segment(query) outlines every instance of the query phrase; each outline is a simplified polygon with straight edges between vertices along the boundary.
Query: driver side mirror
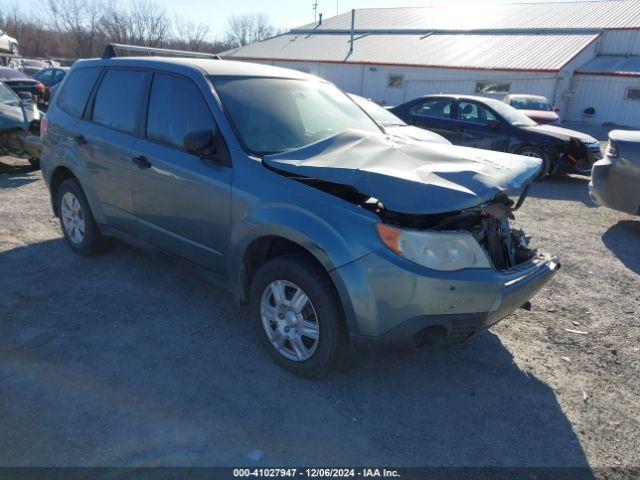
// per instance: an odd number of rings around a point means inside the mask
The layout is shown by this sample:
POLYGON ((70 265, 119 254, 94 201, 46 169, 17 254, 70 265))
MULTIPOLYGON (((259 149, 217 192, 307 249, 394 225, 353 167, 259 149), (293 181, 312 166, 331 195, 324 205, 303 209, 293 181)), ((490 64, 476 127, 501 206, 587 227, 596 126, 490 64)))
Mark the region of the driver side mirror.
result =
POLYGON ((490 120, 487 122, 487 126, 488 126, 490 130, 498 130, 500 126, 500 122, 497 120, 490 120))
POLYGON ((183 139, 183 146, 187 152, 205 159, 211 159, 216 152, 215 141, 215 133, 209 129, 201 129, 197 130, 193 130, 186 133, 183 139))

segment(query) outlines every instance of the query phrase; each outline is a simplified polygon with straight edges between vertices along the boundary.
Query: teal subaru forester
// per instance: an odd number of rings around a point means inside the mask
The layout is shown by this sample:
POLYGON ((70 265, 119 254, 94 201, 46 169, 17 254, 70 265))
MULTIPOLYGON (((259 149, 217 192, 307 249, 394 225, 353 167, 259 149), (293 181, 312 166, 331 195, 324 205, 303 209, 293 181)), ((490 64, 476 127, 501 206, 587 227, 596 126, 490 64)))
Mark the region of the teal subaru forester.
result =
POLYGON ((540 159, 415 140, 387 132, 344 93, 325 80, 292 70, 163 51, 147 57, 118 57, 111 45, 103 59, 77 61, 59 89, 43 122, 42 170, 67 243, 74 252, 87 256, 107 246, 110 236, 165 252, 208 269, 240 304, 249 304, 254 328, 270 356, 281 366, 300 376, 315 377, 325 374, 345 351, 376 348, 428 350, 474 336, 523 306, 550 280, 559 267, 557 259, 532 249, 525 234, 509 225, 541 167, 540 159))

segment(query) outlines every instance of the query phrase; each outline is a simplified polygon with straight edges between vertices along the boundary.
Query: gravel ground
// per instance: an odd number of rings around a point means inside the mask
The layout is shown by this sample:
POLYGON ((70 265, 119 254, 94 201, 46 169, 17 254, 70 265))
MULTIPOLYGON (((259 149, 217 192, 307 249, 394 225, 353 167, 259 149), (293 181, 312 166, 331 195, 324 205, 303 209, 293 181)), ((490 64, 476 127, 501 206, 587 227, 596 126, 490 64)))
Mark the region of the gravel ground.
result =
POLYGON ((248 326, 246 312, 234 306, 225 292, 202 281, 174 261, 117 243, 111 252, 88 259, 73 255, 63 242, 40 175, 17 161, 2 157, 0 171, 0 465, 27 466, 73 465, 269 465, 528 466, 639 467, 640 451, 640 219, 597 207, 587 198, 587 180, 576 177, 550 179, 535 185, 517 219, 540 248, 560 255, 563 269, 533 301, 532 312, 521 311, 466 345, 432 354, 376 357, 349 371, 335 373, 321 381, 304 381, 277 369, 260 349, 248 326))

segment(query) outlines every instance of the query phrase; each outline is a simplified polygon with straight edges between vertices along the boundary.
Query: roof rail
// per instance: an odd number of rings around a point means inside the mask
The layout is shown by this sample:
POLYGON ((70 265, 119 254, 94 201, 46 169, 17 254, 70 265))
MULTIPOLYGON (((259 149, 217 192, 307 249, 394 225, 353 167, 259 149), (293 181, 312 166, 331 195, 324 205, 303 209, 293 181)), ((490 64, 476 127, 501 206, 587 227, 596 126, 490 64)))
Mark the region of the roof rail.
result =
POLYGON ((119 51, 142 52, 150 56, 154 54, 161 56, 200 58, 221 60, 220 55, 205 53, 157 48, 110 43, 105 45, 105 48, 101 59, 107 59, 119 57, 119 51))

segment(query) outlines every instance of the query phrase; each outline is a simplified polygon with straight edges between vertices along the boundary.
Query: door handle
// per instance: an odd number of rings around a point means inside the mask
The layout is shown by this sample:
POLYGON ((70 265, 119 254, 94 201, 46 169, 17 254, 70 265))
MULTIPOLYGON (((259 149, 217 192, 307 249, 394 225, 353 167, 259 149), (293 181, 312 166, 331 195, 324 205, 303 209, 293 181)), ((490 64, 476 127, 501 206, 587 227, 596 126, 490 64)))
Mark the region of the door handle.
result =
POLYGON ((151 164, 147 159, 145 156, 137 156, 132 159, 134 163, 140 167, 141 168, 151 168, 151 164))
POLYGON ((87 141, 84 135, 80 134, 76 136, 75 135, 74 139, 76 143, 80 145, 84 145, 87 144, 87 141))

